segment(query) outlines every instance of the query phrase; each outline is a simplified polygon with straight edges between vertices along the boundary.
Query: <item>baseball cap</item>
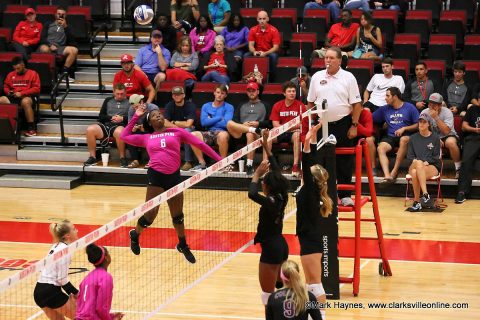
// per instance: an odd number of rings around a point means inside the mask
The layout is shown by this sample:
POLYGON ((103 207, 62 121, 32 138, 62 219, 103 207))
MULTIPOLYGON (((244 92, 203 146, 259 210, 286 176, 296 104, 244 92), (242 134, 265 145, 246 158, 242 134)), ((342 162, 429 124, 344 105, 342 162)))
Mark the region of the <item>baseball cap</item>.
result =
POLYGON ((184 94, 184 88, 180 86, 176 86, 172 88, 172 94, 184 94))
POLYGON ((424 120, 428 122, 429 121, 428 116, 426 113, 421 113, 419 116, 419 121, 422 120, 424 120))
POLYGON ((25 11, 25 15, 31 14, 35 14, 36 13, 34 9, 32 8, 27 8, 25 11))
POLYGON ((259 86, 257 82, 249 82, 246 87, 246 90, 251 89, 255 90, 259 90, 259 86))
POLYGON ((429 98, 429 102, 437 103, 439 104, 443 103, 443 99, 442 95, 441 95, 438 93, 432 93, 429 98))
POLYGON ((140 101, 144 99, 144 95, 134 94, 132 94, 129 99, 130 104, 136 105, 139 104, 140 101))
POLYGON ((132 56, 129 54, 123 54, 121 57, 121 63, 129 62, 133 62, 133 56, 132 56))
POLYGON ((163 37, 162 32, 159 30, 156 29, 152 31, 151 36, 152 37, 163 37))
POLYGON ((302 75, 306 75, 308 72, 307 68, 305 66, 301 66, 297 68, 297 75, 302 74, 302 75))

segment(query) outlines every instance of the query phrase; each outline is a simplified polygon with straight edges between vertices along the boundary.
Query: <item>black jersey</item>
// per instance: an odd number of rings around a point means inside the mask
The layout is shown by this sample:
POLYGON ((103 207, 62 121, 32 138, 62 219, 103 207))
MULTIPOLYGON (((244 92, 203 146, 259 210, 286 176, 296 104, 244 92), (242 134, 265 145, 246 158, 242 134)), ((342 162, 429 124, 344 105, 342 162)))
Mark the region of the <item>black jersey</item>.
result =
POLYGON ((310 238, 312 240, 316 240, 321 241, 321 234, 320 230, 322 222, 322 217, 320 213, 320 209, 321 203, 318 185, 314 180, 310 170, 311 166, 315 165, 316 149, 316 144, 312 144, 311 153, 302 153, 302 161, 303 179, 304 183, 300 190, 296 195, 297 213, 297 219, 296 232, 297 236, 302 236, 310 238))
POLYGON ((295 305, 293 301, 289 299, 287 301, 286 296, 289 289, 283 288, 271 294, 268 301, 266 308, 266 320, 307 320, 309 314, 312 320, 320 320, 322 319, 320 311, 317 307, 318 306, 317 301, 313 293, 308 292, 308 296, 309 300, 307 303, 305 311, 297 316, 295 316, 295 305))
MULTIPOLYGON (((259 243, 277 235, 282 234, 283 226, 283 220, 285 212, 285 208, 289 198, 279 194, 266 197, 259 194, 259 183, 252 182, 250 185, 248 195, 250 199, 261 205, 259 213, 259 222, 257 228, 257 233, 254 239, 254 243, 259 243)), ((269 156, 270 170, 280 172, 280 168, 274 156, 269 156)))

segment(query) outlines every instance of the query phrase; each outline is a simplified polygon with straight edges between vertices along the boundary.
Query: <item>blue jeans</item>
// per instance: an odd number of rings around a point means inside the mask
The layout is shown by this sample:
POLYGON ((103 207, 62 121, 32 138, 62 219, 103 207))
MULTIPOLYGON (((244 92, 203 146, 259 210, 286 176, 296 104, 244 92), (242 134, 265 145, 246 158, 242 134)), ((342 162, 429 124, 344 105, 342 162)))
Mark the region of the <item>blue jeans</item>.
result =
POLYGON ((351 10, 356 9, 360 9, 363 11, 370 11, 369 2, 368 0, 353 0, 355 1, 351 1, 344 5, 344 9, 348 9, 351 10))
POLYGON ((328 9, 330 12, 331 18, 334 23, 339 17, 340 15, 340 8, 336 2, 331 2, 327 4, 319 4, 315 2, 309 2, 305 4, 304 11, 304 17, 307 9, 328 9))
MULTIPOLYGON (((188 162, 192 162, 194 161, 193 152, 190 144, 186 143, 183 144, 184 148, 184 153, 185 161, 188 162)), ((195 128, 184 128, 186 131, 191 132, 195 131, 195 128)))
POLYGON ((217 82, 219 83, 228 85, 230 82, 230 80, 228 76, 224 75, 221 74, 216 71, 211 71, 203 76, 201 79, 202 82, 217 82))

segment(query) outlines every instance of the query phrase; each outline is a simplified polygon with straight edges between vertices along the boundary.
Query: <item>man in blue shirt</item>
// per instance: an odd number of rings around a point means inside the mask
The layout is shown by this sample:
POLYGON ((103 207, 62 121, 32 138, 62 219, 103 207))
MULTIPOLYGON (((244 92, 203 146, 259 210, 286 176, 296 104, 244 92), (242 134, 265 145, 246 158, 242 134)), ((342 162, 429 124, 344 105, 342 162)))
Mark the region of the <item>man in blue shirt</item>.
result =
POLYGON ((379 160, 384 174, 384 178, 383 183, 391 183, 395 182, 401 162, 405 158, 407 150, 409 138, 409 133, 414 132, 418 130, 418 122, 419 114, 417 108, 413 105, 402 100, 401 93, 398 87, 389 87, 386 92, 386 99, 387 105, 381 107, 375 111, 372 115, 374 123, 387 123, 387 136, 383 137, 377 148, 379 160), (398 147, 395 163, 391 172, 389 169, 389 161, 387 153, 398 147))
POLYGON ((208 13, 211 20, 214 26, 215 32, 220 33, 227 24, 230 18, 231 12, 231 8, 229 2, 226 0, 211 0, 208 6, 208 13))
POLYGON ((153 30, 151 34, 151 43, 143 47, 139 50, 135 60, 135 67, 145 73, 151 82, 155 84, 156 91, 158 90, 160 83, 166 79, 166 74, 165 72, 169 64, 171 57, 171 53, 161 44, 163 39, 162 32, 159 30, 153 30))
MULTIPOLYGON (((215 87, 214 94, 214 101, 206 103, 202 106, 200 119, 201 125, 209 131, 197 131, 193 132, 194 135, 209 145, 218 145, 220 155, 224 158, 228 155, 229 138, 230 138, 227 128, 227 123, 233 119, 234 111, 234 106, 224 101, 228 93, 228 86, 220 84, 215 87)), ((206 163, 201 152, 199 152, 192 145, 192 148, 199 161, 199 165, 195 166, 192 170, 202 170, 206 168, 206 163)), ((228 166, 223 170, 228 171, 232 170, 232 166, 228 166)))

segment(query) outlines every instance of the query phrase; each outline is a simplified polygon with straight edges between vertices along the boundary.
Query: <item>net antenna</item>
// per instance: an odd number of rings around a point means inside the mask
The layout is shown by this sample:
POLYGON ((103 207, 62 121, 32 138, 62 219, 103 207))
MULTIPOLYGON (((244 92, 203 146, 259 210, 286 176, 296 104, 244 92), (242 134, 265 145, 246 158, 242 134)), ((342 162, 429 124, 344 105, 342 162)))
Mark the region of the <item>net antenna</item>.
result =
POLYGON ((323 99, 320 109, 318 105, 315 105, 311 110, 310 108, 308 115, 309 119, 308 124, 309 122, 309 129, 311 129, 312 123, 312 115, 317 114, 322 124, 322 137, 317 143, 317 150, 321 149, 325 144, 329 144, 336 145, 337 141, 335 136, 332 134, 328 135, 328 104, 326 99, 323 99))

